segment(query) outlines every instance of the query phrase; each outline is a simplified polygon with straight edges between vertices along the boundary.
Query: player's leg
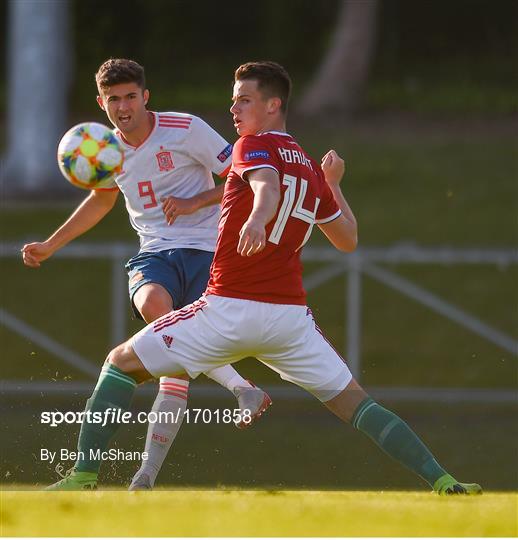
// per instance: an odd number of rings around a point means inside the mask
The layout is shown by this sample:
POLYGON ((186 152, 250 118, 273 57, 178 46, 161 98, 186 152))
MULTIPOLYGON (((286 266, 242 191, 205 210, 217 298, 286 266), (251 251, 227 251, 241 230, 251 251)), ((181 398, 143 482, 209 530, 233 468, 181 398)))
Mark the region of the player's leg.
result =
POLYGON ((148 282, 140 286, 135 292, 132 297, 133 304, 143 320, 148 324, 152 322, 174 309, 171 294, 164 286, 158 283, 148 282))
POLYGON ((460 483, 443 469, 427 447, 410 427, 396 414, 380 405, 365 392, 353 378, 348 386, 331 399, 324 403, 334 414, 368 436, 383 450, 390 456, 423 478, 439 495, 464 494, 478 494, 483 492, 478 484, 468 484, 460 483))
MULTIPOLYGON (((174 377, 161 377, 159 389, 151 409, 152 417, 148 425, 144 450, 146 457, 132 479, 129 490, 144 490, 153 488, 156 478, 179 431, 182 423, 187 403, 189 384, 189 377, 185 374, 174 377)), ((135 283, 131 303, 144 320, 149 323, 170 312, 173 308, 172 291, 177 290, 177 295, 181 294, 179 286, 174 278, 174 272, 167 276, 163 276, 161 270, 162 262, 157 262, 155 257, 155 262, 151 264, 141 265, 141 281, 147 281, 143 284, 135 283), (147 280, 163 281, 164 285, 147 280)))
MULTIPOLYGON (((272 402, 268 394, 240 375, 229 363, 205 372, 205 375, 229 390, 237 399, 242 418, 247 418, 247 423, 243 420, 235 424, 239 428, 245 428, 251 426, 256 419, 270 406, 272 402), (245 409, 251 414, 244 415, 245 409)), ((206 289, 209 276, 210 267, 214 253, 201 250, 190 249, 177 250, 185 276, 185 286, 183 299, 184 305, 190 304, 202 296, 206 289)))
POLYGON ((209 303, 201 300, 181 310, 171 312, 147 326, 125 343, 117 347, 109 354, 91 398, 87 402, 78 444, 78 459, 75 466, 66 478, 50 487, 51 490, 70 490, 95 488, 101 460, 111 438, 125 417, 123 413, 128 410, 136 385, 151 378, 187 373, 194 378, 208 368, 239 360, 242 356, 238 353, 228 350, 228 341, 218 327, 218 314, 213 312, 211 320, 203 310, 209 303), (176 346, 168 347, 164 340, 164 336, 169 336, 176 346), (210 356, 210 363, 204 360, 210 356))
MULTIPOLYGON (((152 406, 151 412, 157 415, 157 421, 148 423, 144 451, 147 458, 143 460, 130 485, 129 490, 151 489, 167 455, 180 429, 187 404, 189 381, 188 375, 180 375, 176 377, 161 377, 159 390, 152 406)), ((131 303, 136 317, 144 319, 148 324, 174 309, 173 297, 178 301, 182 294, 181 276, 177 269, 169 264, 168 251, 156 253, 140 254, 130 260, 126 266, 129 278, 129 288, 131 303)))
POLYGON ((284 324, 282 335, 286 343, 285 349, 279 352, 263 355, 260 359, 280 373, 282 378, 298 384, 320 399, 330 410, 340 418, 366 434, 389 455, 422 477, 440 494, 465 493, 481 493, 481 488, 476 484, 460 484, 439 465, 429 450, 409 426, 395 414, 377 404, 361 387, 353 378, 345 362, 332 347, 314 321, 309 309, 304 319, 295 307, 280 308, 281 317, 274 324, 279 329, 284 324))
POLYGON ((151 410, 152 415, 148 424, 144 451, 147 458, 142 460, 141 466, 132 479, 129 490, 144 490, 153 488, 158 474, 179 431, 182 424, 187 403, 189 380, 177 377, 161 377, 159 389, 151 410))
POLYGON ((240 412, 240 421, 234 424, 240 429, 248 428, 271 406, 272 402, 271 398, 265 391, 260 388, 255 386, 251 381, 246 380, 229 364, 205 372, 204 374, 226 388, 233 393, 237 400, 240 412))
POLYGON ((102 460, 102 453, 106 451, 110 440, 120 425, 122 416, 128 409, 137 385, 152 377, 133 350, 129 341, 112 350, 103 366, 96 386, 90 398, 87 402, 78 441, 78 458, 74 466, 64 479, 48 487, 47 490, 68 490, 95 489, 97 484, 97 477, 102 460))
POLYGON ((231 365, 225 365, 203 373, 208 377, 227 389, 235 395, 236 395, 236 389, 241 388, 255 388, 252 384, 241 376, 231 365))

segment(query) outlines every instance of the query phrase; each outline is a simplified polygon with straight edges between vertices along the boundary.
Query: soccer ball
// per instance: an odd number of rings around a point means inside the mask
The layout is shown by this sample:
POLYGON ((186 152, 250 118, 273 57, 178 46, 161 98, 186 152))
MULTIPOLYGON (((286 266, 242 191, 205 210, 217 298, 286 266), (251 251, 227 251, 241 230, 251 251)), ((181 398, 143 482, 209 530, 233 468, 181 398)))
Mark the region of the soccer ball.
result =
POLYGON ((74 185, 84 189, 99 189, 111 184, 113 177, 121 173, 124 159, 124 151, 120 143, 111 129, 102 124, 91 122, 77 124, 64 134, 58 146, 57 157, 60 170, 66 179, 74 185))

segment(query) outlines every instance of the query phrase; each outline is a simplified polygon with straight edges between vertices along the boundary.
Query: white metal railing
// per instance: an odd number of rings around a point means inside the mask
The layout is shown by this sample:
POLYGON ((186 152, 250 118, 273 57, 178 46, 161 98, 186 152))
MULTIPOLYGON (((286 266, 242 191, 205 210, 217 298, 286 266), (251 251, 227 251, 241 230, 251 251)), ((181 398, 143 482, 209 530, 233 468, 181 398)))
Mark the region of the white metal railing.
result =
MULTIPOLYGON (((518 341, 416 284, 378 265, 385 263, 435 264, 444 265, 471 264, 488 264, 503 267, 518 264, 518 250, 510 248, 473 248, 423 247, 410 244, 398 244, 390 247, 372 247, 360 248, 352 254, 343 254, 330 247, 306 247, 303 254, 303 261, 323 263, 323 267, 305 278, 305 287, 308 292, 340 274, 347 274, 346 300, 345 355, 352 372, 358 380, 361 372, 361 332, 362 275, 366 274, 373 279, 411 298, 516 356, 518 352, 518 341)), ((127 294, 124 262, 136 252, 134 244, 118 243, 103 243, 97 244, 75 243, 56 253, 54 257, 72 259, 81 258, 111 260, 111 328, 110 341, 114 345, 123 341, 127 334, 127 294)), ((97 375, 97 366, 5 310, 0 308, 0 323, 14 332, 27 337, 56 356, 90 376, 97 375)), ((500 401, 505 394, 506 400, 516 401, 516 393, 512 391, 503 391, 472 390, 482 400, 500 401)), ((20 257, 21 243, 0 243, 0 258, 20 257)), ((410 400, 417 397, 413 389, 398 389, 399 398, 406 394, 410 400)), ((4 381, 4 388, 21 386, 19 381, 4 381)), ((458 389, 443 390, 454 391, 468 399, 466 390, 458 389)), ((425 394, 421 388, 419 394, 423 400, 432 390, 425 394)))

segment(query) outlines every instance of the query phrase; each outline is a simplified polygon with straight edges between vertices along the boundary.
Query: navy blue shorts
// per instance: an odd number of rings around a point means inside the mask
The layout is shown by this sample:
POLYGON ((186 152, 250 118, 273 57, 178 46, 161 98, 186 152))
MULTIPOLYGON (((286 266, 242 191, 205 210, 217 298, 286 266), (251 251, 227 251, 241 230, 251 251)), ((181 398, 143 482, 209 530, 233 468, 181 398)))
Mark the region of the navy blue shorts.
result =
POLYGON ((137 318, 142 319, 141 315, 136 308, 133 301, 136 291, 145 284, 150 283, 159 284, 165 288, 171 296, 175 310, 183 307, 197 300, 205 291, 209 277, 209 272, 214 253, 196 249, 179 248, 157 252, 143 252, 130 259, 125 266, 128 273, 129 294, 134 314, 137 318))

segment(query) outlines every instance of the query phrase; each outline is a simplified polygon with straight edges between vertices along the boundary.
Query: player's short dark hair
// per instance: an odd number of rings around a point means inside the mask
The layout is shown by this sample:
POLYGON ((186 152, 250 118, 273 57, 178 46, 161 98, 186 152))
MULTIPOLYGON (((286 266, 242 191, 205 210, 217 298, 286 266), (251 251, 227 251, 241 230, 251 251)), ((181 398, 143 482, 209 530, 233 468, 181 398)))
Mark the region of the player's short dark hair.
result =
POLYGON ((243 64, 236 69, 234 76, 234 81, 243 80, 256 80, 258 89, 266 98, 275 97, 281 98, 281 109, 284 114, 287 114, 288 104, 290 98, 292 83, 289 75, 285 68, 275 62, 269 61, 257 61, 243 64))
POLYGON ((144 68, 136 62, 128 59, 110 58, 101 65, 95 75, 96 83, 99 91, 118 84, 129 83, 136 83, 143 91, 146 86, 144 68))

